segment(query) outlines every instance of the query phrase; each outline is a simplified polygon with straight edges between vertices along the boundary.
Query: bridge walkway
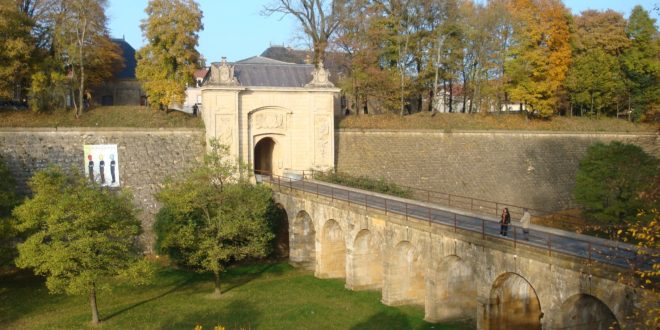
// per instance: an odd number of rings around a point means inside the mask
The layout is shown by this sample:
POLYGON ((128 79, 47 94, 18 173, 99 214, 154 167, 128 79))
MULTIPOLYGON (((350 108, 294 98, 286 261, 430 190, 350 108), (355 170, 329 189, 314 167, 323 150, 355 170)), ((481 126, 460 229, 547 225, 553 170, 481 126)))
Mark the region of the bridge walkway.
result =
POLYGON ((432 222, 446 226, 455 230, 459 229, 479 233, 485 238, 490 237, 511 241, 514 245, 528 245, 547 250, 548 254, 561 253, 585 259, 589 262, 598 262, 626 268, 630 268, 634 265, 638 265, 638 255, 635 247, 631 245, 609 240, 601 239, 541 226, 531 226, 529 234, 525 236, 521 227, 512 222, 509 226, 507 236, 500 236, 500 223, 494 218, 430 204, 347 187, 308 179, 302 177, 294 179, 289 177, 269 176, 260 176, 258 180, 266 182, 281 189, 291 189, 339 200, 373 209, 432 222))

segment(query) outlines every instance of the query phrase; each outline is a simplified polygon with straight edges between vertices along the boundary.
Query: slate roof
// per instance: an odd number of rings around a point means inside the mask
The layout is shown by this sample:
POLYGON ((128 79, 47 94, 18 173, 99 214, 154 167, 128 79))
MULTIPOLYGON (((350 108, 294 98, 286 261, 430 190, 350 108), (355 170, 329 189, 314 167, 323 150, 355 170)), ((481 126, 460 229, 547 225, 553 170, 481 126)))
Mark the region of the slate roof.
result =
POLYGON ((264 57, 257 56, 234 63, 234 70, 235 76, 240 84, 244 86, 277 87, 303 87, 312 80, 313 65, 298 64, 288 63, 271 59, 264 57))
MULTIPOLYGON (((314 65, 288 63, 260 56, 256 56, 232 63, 230 64, 234 66, 234 75, 241 86, 266 87, 305 87, 305 85, 312 81, 312 73, 314 69, 314 65)), ((219 66, 221 63, 213 63, 214 66, 219 66)))
POLYGON ((123 53, 124 63, 124 68, 120 71, 116 73, 114 77, 117 79, 136 79, 135 72, 136 66, 135 49, 127 42, 123 39, 112 39, 112 41, 118 45, 121 49, 123 53))

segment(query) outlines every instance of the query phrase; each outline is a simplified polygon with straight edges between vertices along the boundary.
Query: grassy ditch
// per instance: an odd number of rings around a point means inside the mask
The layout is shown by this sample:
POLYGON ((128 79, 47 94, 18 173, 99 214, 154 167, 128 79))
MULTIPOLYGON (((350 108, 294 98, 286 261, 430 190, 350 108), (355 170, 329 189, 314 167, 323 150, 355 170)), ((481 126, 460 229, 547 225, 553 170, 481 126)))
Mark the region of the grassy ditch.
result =
POLYGON ((93 327, 90 322, 91 315, 87 297, 79 296, 49 295, 42 279, 25 272, 0 275, 0 329, 82 329, 88 328, 119 329, 193 329, 200 324, 204 330, 220 325, 228 329, 470 329, 475 325, 464 323, 440 324, 430 324, 423 321, 423 308, 410 306, 390 307, 380 304, 380 291, 355 292, 344 289, 344 280, 322 280, 315 278, 308 272, 295 269, 284 263, 261 263, 230 268, 223 276, 223 297, 214 300, 209 296, 213 289, 212 275, 195 273, 169 268, 163 268, 152 285, 139 288, 126 287, 119 284, 113 291, 101 293, 98 297, 99 310, 102 321, 100 327, 93 327))

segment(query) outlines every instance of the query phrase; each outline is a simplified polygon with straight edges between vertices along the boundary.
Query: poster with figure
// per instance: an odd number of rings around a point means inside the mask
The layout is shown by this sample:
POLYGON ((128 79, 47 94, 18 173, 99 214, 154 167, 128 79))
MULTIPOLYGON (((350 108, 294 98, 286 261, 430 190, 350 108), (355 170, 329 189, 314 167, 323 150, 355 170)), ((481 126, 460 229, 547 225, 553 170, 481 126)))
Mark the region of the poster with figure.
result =
POLYGON ((83 145, 84 155, 84 160, 85 176, 89 178, 90 181, 96 182, 102 186, 113 187, 120 187, 119 164, 119 160, 117 150, 117 145, 104 144, 102 145, 83 145))

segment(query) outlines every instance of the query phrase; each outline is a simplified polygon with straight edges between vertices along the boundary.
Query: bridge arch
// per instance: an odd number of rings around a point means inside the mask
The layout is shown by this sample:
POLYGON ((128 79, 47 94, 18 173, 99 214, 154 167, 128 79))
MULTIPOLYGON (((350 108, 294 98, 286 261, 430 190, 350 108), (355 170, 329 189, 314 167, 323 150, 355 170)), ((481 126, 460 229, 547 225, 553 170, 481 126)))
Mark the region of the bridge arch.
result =
POLYGON ((377 241, 376 235, 371 231, 367 229, 363 229, 358 232, 354 241, 353 245, 351 265, 352 270, 350 287, 354 289, 364 289, 381 288, 383 279, 383 263, 381 253, 381 249, 377 241))
POLYGON ((272 210, 272 224, 275 235, 274 246, 274 252, 276 256, 281 258, 285 258, 289 256, 290 246, 289 223, 289 219, 286 210, 282 204, 276 203, 272 210))
POLYGON ((316 263, 316 231, 312 220, 309 214, 305 210, 300 210, 291 224, 290 237, 290 254, 289 258, 291 264, 305 268, 305 269, 314 270, 316 263))
POLYGON ((337 221, 331 219, 326 221, 322 230, 321 241, 321 255, 318 263, 319 267, 318 276, 324 278, 344 278, 346 275, 346 247, 343 230, 337 221))
POLYGON ((425 287, 424 278, 424 269, 422 260, 420 255, 409 241, 401 241, 395 247, 393 252, 389 258, 390 259, 388 271, 389 275, 385 283, 388 287, 387 300, 388 304, 393 305, 412 304, 423 305, 425 296, 424 291, 425 287))
POLYGON ((592 329, 597 330, 620 329, 619 323, 611 309, 603 302, 599 299, 591 295, 585 294, 577 294, 570 297, 561 304, 559 316, 556 320, 556 326, 569 329, 582 330, 588 330, 592 329))
POLYGON ((427 281, 428 288, 427 293, 427 302, 425 306, 426 319, 433 322, 462 319, 474 319, 477 314, 477 287, 475 284, 474 270, 470 263, 455 255, 450 255, 443 258, 438 264, 434 272, 427 281))
POLYGON ((540 303, 535 289, 525 278, 518 274, 514 273, 504 273, 495 280, 490 293, 490 303, 488 315, 488 319, 489 329, 541 329, 541 319, 542 315, 540 303))

